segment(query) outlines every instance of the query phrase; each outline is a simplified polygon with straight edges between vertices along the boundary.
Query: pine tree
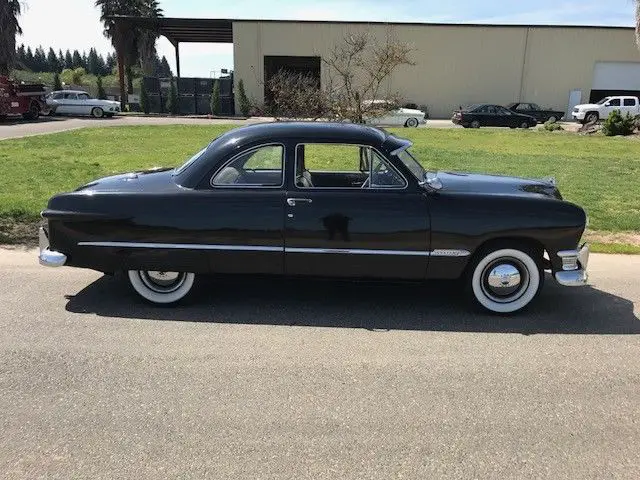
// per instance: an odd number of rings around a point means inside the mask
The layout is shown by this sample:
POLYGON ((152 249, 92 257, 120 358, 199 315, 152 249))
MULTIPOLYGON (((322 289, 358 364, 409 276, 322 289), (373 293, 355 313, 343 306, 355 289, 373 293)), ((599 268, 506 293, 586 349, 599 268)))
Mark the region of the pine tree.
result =
POLYGON ((104 89, 101 76, 98 76, 96 80, 97 91, 97 95, 98 99, 106 99, 106 93, 104 89))
POLYGON ((72 56, 72 63, 71 68, 75 69, 81 67, 83 67, 83 61, 81 56, 78 50, 74 50, 72 56))
POLYGON ((102 74, 99 71, 99 67, 98 62, 99 64, 98 56, 95 48, 91 48, 87 57, 87 65, 86 69, 88 73, 96 75, 102 74))
POLYGON ((58 53, 58 63, 60 71, 65 68, 65 60, 64 55, 61 49, 60 49, 58 53))
POLYGON ((211 111, 213 115, 220 115, 221 111, 220 87, 220 83, 218 79, 214 79, 213 86, 210 103, 211 111))
POLYGON ((244 83, 242 79, 240 79, 238 85, 238 101, 241 112, 244 117, 248 117, 251 109, 251 104, 245 92, 244 83))
POLYGON ((16 50, 16 56, 15 60, 17 68, 25 68, 25 58, 26 52, 24 44, 20 44, 16 50))
POLYGON ((80 66, 86 69, 84 70, 88 70, 88 57, 85 51, 84 53, 84 50, 81 56, 82 60, 82 65, 80 66))
POLYGON ((54 75, 54 77, 53 90, 56 91, 62 90, 62 86, 59 74, 56 72, 54 75))
POLYGON ((33 61, 34 63, 32 71, 36 72, 42 72, 49 71, 47 67, 47 60, 46 55, 42 46, 38 46, 34 53, 34 59, 33 61))
POLYGON ((68 69, 72 69, 73 67, 73 59, 72 55, 68 49, 66 50, 64 61, 64 68, 68 69))
POLYGON ((107 68, 104 60, 101 54, 96 53, 97 71, 96 75, 107 75, 111 73, 107 71, 107 68))
POLYGON ((178 96, 177 89, 175 83, 175 79, 171 77, 169 96, 167 102, 167 108, 171 114, 176 115, 179 111, 178 96))
POLYGON ((149 98, 147 92, 147 91, 144 80, 141 84, 140 105, 141 109, 145 114, 149 114, 150 110, 149 98))
POLYGON ((160 64, 160 71, 158 76, 163 77, 172 77, 173 75, 172 71, 166 58, 166 56, 162 56, 162 58, 160 64))
POLYGON ((24 62, 25 68, 29 70, 33 70, 34 62, 34 56, 30 46, 26 50, 24 62))
POLYGON ((58 58, 53 48, 50 48, 48 53, 47 56, 47 63, 48 69, 47 71, 59 73, 60 71, 58 60, 58 58))
POLYGON ((111 74, 114 70, 117 64, 117 60, 115 54, 109 53, 108 53, 105 61, 107 70, 108 70, 108 74, 111 74))

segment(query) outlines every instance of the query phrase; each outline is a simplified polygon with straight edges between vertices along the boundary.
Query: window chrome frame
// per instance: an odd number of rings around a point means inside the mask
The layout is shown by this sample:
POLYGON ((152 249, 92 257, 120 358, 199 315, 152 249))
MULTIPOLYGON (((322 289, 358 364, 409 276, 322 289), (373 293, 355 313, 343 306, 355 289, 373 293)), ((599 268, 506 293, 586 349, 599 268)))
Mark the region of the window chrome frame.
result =
POLYGON ((233 156, 215 171, 212 175, 209 181, 209 186, 214 189, 223 188, 261 189, 282 189, 285 184, 286 158, 286 145, 281 142, 273 142, 269 143, 257 145, 242 151, 233 156), (279 146, 282 148, 281 161, 281 183, 277 185, 241 184, 220 185, 213 182, 215 178, 223 169, 243 155, 270 146, 279 146))
MULTIPOLYGON (((408 189, 409 183, 407 179, 391 162, 388 157, 383 154, 377 149, 370 145, 350 143, 316 142, 300 142, 295 145, 294 173, 293 184, 296 189, 305 191, 312 190, 341 190, 364 191, 368 190, 381 191, 400 191, 408 189), (404 187, 371 187, 371 184, 368 188, 356 187, 302 187, 297 184, 296 177, 298 158, 298 147, 305 145, 332 145, 360 147, 370 148, 383 159, 388 166, 400 176, 404 182, 404 187)), ((355 171, 321 171, 321 173, 356 173, 361 171, 359 170, 355 171)), ((369 182, 371 178, 371 170, 373 162, 370 162, 368 174, 369 182)))

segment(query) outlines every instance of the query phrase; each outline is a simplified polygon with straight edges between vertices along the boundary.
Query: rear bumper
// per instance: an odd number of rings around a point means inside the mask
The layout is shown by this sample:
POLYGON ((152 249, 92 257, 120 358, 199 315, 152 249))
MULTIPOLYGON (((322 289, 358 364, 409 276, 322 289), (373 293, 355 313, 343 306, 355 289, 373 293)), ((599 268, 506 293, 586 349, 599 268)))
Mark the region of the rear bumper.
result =
POLYGON ((49 250, 49 239, 46 230, 42 227, 39 228, 39 261, 40 265, 52 267, 59 267, 65 265, 67 258, 65 254, 55 251, 49 250))
POLYGON ((563 265, 563 270, 555 272, 555 279, 560 285, 572 287, 586 285, 588 281, 587 267, 589 258, 589 248, 587 244, 583 244, 580 250, 567 250, 558 252, 558 256, 562 257, 563 265))

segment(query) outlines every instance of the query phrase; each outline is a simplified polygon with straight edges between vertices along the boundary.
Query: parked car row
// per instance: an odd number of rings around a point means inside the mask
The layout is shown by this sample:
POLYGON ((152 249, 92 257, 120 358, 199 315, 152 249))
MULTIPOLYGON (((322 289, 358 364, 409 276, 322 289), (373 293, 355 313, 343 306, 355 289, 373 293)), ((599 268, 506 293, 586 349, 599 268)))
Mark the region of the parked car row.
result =
POLYGON ((499 127, 522 128, 528 128, 536 126, 539 122, 554 121, 560 120, 564 114, 563 112, 554 110, 547 110, 540 108, 536 103, 511 103, 505 107, 493 104, 476 104, 464 107, 461 106, 458 110, 454 111, 452 119, 453 123, 468 128, 479 128, 482 126, 499 127))
POLYGON ((74 90, 64 90, 60 91, 53 91, 46 96, 46 102, 50 115, 89 115, 96 118, 111 117, 120 112, 120 103, 115 101, 92 98, 86 91, 74 90))

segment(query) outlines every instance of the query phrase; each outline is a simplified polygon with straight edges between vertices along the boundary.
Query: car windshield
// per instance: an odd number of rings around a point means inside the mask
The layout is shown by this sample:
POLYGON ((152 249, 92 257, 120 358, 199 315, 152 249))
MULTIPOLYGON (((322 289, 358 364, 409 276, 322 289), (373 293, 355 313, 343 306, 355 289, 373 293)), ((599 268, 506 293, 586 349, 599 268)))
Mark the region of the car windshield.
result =
POLYGON ((408 148, 401 151, 396 155, 418 180, 418 181, 422 182, 424 179, 426 171, 422 166, 411 153, 408 148))
POLYGON ((606 97, 596 103, 599 105, 602 105, 608 101, 612 97, 606 97))

